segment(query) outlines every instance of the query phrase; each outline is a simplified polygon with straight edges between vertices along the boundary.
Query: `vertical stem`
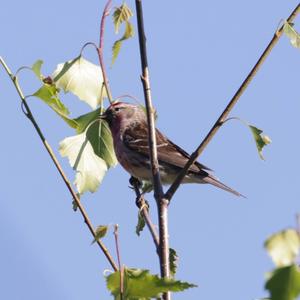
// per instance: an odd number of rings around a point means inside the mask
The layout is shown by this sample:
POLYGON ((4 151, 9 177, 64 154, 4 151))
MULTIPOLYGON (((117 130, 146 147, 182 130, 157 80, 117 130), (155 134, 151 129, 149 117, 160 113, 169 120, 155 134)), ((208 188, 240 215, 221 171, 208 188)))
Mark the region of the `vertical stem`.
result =
POLYGON ((148 140, 150 151, 150 158, 152 170, 155 198, 161 198, 163 194, 159 171, 159 167, 157 157, 155 127, 154 114, 154 110, 152 104, 150 81, 148 65, 147 59, 146 38, 144 28, 143 14, 142 7, 142 0, 136 0, 137 19, 138 25, 138 30, 141 60, 142 74, 141 78, 143 86, 144 95, 147 115, 148 127, 148 140))
POLYGON ((120 300, 123 300, 124 288, 124 268, 122 267, 121 260, 120 251, 119 240, 118 229, 118 225, 117 223, 114 227, 114 231, 115 241, 117 256, 119 269, 120 275, 120 300))
POLYGON ((159 245, 160 253, 161 275, 166 278, 170 277, 169 251, 169 244, 168 223, 168 204, 169 202, 164 198, 163 197, 158 205, 159 227, 159 245))
MULTIPOLYGON (((147 58, 146 39, 144 28, 143 12, 142 7, 142 0, 136 0, 137 23, 138 29, 140 52, 142 72, 141 80, 142 79, 147 114, 148 136, 148 142, 150 150, 150 157, 154 189, 154 195, 157 203, 158 209, 159 233, 159 252, 161 275, 164 279, 170 277, 169 254, 168 216, 168 201, 163 196, 163 191, 160 178, 159 167, 157 156, 156 136, 155 132, 154 111, 152 104, 150 82, 147 58)), ((169 292, 162 295, 165 300, 172 299, 169 292)))
POLYGON ((102 16, 100 26, 100 37, 99 46, 97 49, 99 60, 102 72, 103 78, 104 83, 108 98, 110 103, 114 102, 113 101, 112 95, 110 89, 104 61, 103 57, 104 43, 104 36, 105 20, 108 15, 109 15, 109 11, 112 0, 108 0, 108 1, 105 6, 102 16))

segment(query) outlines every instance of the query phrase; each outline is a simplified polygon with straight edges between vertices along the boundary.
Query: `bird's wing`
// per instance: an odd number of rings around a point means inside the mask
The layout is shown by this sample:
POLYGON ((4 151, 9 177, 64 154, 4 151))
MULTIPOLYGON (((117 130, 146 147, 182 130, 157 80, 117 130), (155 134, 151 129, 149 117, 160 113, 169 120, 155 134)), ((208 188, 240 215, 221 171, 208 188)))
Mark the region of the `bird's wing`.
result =
MULTIPOLYGON (((162 162, 182 168, 184 167, 190 157, 188 153, 165 137, 160 131, 156 129, 157 149, 158 160, 162 162)), ((130 149, 139 153, 144 156, 149 157, 148 133, 147 123, 137 124, 134 127, 126 129, 123 135, 123 141, 126 146, 130 149)), ((189 170, 196 173, 203 172, 203 176, 209 175, 203 170, 211 171, 210 169, 200 163, 196 162, 191 166, 189 170)))

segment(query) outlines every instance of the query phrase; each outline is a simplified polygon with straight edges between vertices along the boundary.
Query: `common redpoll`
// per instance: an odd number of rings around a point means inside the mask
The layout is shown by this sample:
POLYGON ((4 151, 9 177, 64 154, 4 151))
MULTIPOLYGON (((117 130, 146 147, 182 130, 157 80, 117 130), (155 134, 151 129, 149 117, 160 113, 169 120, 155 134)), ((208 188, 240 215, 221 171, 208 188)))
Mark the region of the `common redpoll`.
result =
MULTIPOLYGON (((141 106, 119 102, 115 102, 104 113, 101 118, 107 121, 112 134, 116 156, 119 162, 127 172, 137 179, 141 180, 151 181, 152 177, 149 154, 147 118, 145 113, 141 106)), ((178 174, 182 169, 190 157, 189 154, 171 141, 156 128, 157 153, 162 184, 172 184, 178 174)), ((211 174, 212 170, 196 161, 190 168, 182 183, 208 183, 241 197, 242 195, 219 181, 211 174)))

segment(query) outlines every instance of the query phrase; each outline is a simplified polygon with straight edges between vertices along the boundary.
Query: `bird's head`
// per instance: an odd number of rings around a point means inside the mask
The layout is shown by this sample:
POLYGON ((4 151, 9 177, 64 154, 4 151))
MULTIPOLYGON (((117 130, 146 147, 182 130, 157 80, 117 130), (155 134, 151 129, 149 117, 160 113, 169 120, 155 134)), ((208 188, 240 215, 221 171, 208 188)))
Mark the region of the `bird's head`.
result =
POLYGON ((122 102, 115 102, 109 106, 101 117, 101 119, 103 119, 107 122, 109 126, 112 131, 115 130, 124 129, 133 124, 137 122, 138 123, 146 121, 146 116, 144 111, 141 106, 122 102))

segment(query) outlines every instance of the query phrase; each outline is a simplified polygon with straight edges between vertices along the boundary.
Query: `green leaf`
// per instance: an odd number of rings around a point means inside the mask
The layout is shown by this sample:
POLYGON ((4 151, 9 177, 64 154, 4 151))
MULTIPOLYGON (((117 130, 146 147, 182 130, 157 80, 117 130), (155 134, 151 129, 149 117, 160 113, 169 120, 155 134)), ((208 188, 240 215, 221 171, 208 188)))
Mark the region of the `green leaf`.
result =
POLYGON ((86 130, 86 129, 90 123, 94 122, 100 115, 100 108, 97 109, 86 114, 80 116, 74 119, 77 123, 78 125, 77 130, 76 128, 77 133, 81 133, 86 130))
POLYGON ((82 194, 87 191, 95 192, 98 188, 108 168, 116 165, 118 161, 115 155, 112 136, 108 125, 105 121, 99 120, 100 108, 72 120, 77 124, 76 128, 78 135, 76 136, 67 138, 60 143, 60 151, 62 156, 68 156, 71 166, 77 171, 75 183, 80 194, 82 194))
POLYGON ((286 35, 290 40, 290 42, 292 45, 292 46, 296 48, 300 48, 300 36, 298 32, 293 28, 292 24, 289 24, 286 20, 284 23, 283 30, 286 35))
POLYGON ((87 137, 93 147, 94 150, 97 155, 103 159, 104 159, 108 166, 108 167, 112 167, 116 166, 118 162, 114 151, 113 141, 110 129, 109 129, 108 125, 105 121, 101 121, 94 124, 88 129, 87 133, 87 137))
POLYGON ((78 125, 77 130, 78 134, 82 132, 90 125, 87 131, 87 138, 91 144, 94 150, 95 154, 102 158, 107 163, 108 167, 114 167, 118 162, 114 151, 113 142, 112 136, 108 125, 105 121, 100 120, 96 121, 100 114, 100 109, 91 112, 74 119, 78 125))
POLYGON ((91 144, 87 138, 85 131, 83 133, 70 137, 64 139, 60 144, 60 149, 59 147, 60 154, 64 157, 68 157, 70 164, 76 172, 75 182, 74 183, 76 186, 79 193, 82 194, 87 191, 95 192, 102 181, 107 170, 107 165, 105 161, 97 155, 95 153, 91 144))
POLYGON ((88 104, 94 109, 101 103, 103 97, 106 95, 105 90, 103 87, 103 78, 101 68, 85 59, 81 55, 73 60, 58 65, 52 76, 57 87, 62 88, 66 92, 71 92, 79 98, 88 104))
POLYGON ((300 274, 298 266, 294 265, 285 267, 279 268, 274 271, 269 279, 266 283, 265 287, 270 293, 272 300, 294 300, 299 296, 300 292, 300 274))
MULTIPOLYGON (((196 285, 185 282, 177 281, 173 279, 161 279, 158 275, 154 275, 150 274, 148 270, 137 269, 133 269, 125 268, 123 275, 123 299, 132 300, 145 299, 156 298, 162 293, 170 291, 173 292, 183 291, 184 290, 192 287, 196 287, 196 285)), ((120 272, 118 271, 106 277, 107 287, 111 292, 115 299, 120 300, 120 272)))
POLYGON ((41 73, 41 67, 43 63, 43 61, 41 60, 37 60, 32 66, 31 68, 34 73, 38 78, 38 79, 42 80, 43 78, 42 74, 41 73))
POLYGON ((178 258, 179 258, 176 252, 173 248, 169 248, 169 256, 170 268, 170 272, 173 277, 176 273, 178 265, 178 258))
POLYGON ((95 231, 95 237, 93 241, 92 240, 92 244, 94 243, 105 236, 108 230, 108 226, 106 225, 101 225, 97 227, 95 231))
POLYGON ((73 128, 77 128, 77 122, 73 120, 68 117, 69 113, 69 111, 67 107, 62 103, 58 96, 58 90, 55 85, 52 85, 45 83, 42 87, 37 90, 32 96, 38 97, 42 100, 56 112, 59 116, 63 118, 66 123, 73 128))
POLYGON ((293 229, 288 229, 277 233, 273 235, 267 239, 264 245, 276 266, 279 267, 287 266, 293 264, 295 260, 299 253, 300 247, 300 239, 299 235, 297 231, 293 229))
POLYGON ((113 65, 120 51, 122 44, 122 42, 134 36, 134 29, 132 25, 129 21, 133 14, 129 7, 124 2, 121 6, 116 8, 113 14, 113 20, 115 28, 115 33, 117 34, 119 33, 119 29, 122 23, 125 23, 125 31, 122 37, 115 42, 112 49, 112 65, 113 65))
POLYGON ((257 127, 250 125, 248 125, 251 131, 253 136, 256 143, 256 145, 260 158, 264 160, 264 158, 262 154, 262 151, 265 146, 271 143, 271 139, 267 136, 262 134, 263 132, 262 130, 257 128, 257 127))
POLYGON ((240 118, 236 117, 230 117, 232 118, 228 118, 224 123, 227 121, 232 120, 238 120, 249 128, 252 134, 255 141, 258 152, 261 159, 264 160, 264 158, 262 154, 262 151, 265 146, 271 143, 271 139, 266 135, 262 134, 263 132, 262 130, 252 125, 251 125, 246 121, 240 118))
POLYGON ((145 226, 145 222, 144 217, 143 217, 141 212, 139 210, 138 215, 138 222, 136 226, 136 233, 139 237, 140 235, 140 234, 143 230, 145 226))
POLYGON ((58 97, 58 91, 56 87, 54 85, 44 84, 40 89, 36 91, 33 95, 41 99, 47 104, 54 109, 62 114, 67 115, 69 114, 69 111, 60 100, 58 97))
POLYGON ((113 20, 115 28, 115 33, 118 34, 120 25, 124 22, 128 21, 133 15, 132 11, 131 10, 126 4, 127 3, 123 3, 120 7, 116 7, 114 12, 113 15, 113 20))
POLYGON ((120 51, 122 44, 122 42, 134 36, 134 29, 131 23, 127 21, 126 22, 125 31, 123 36, 114 43, 112 50, 113 55, 112 56, 112 65, 113 65, 120 51))

